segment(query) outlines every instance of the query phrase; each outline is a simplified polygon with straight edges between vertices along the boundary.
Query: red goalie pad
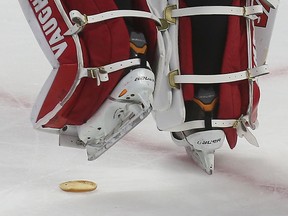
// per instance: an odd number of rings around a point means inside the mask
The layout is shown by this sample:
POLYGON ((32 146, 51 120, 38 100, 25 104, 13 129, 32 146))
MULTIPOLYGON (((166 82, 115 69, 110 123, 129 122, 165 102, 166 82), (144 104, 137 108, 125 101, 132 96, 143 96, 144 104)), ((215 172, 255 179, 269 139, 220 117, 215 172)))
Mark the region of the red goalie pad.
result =
MULTIPOLYGON (((87 25, 80 33, 72 35, 64 35, 74 24, 70 21, 69 12, 72 10, 77 10, 88 16, 119 9, 113 0, 107 0, 103 1, 95 0, 87 0, 83 1, 73 0, 60 0, 50 1, 28 0, 19 0, 25 15, 42 49, 54 68, 39 96, 33 110, 32 119, 36 127, 57 128, 61 128, 67 125, 80 125, 84 123, 97 111, 125 73, 124 69, 119 70, 109 74, 109 81, 97 85, 96 79, 85 77, 80 77, 80 71, 81 67, 86 68, 99 67, 129 59, 130 55, 130 36, 124 18, 117 18, 87 25)), ((154 22, 150 21, 139 21, 147 23, 146 33, 149 46, 150 59, 152 58, 153 48, 156 43, 156 28, 154 22)), ((144 10, 149 11, 145 1, 140 0, 136 6, 144 10)))
MULTIPOLYGON (((225 42, 219 69, 219 73, 225 74, 240 71, 244 71, 249 67, 248 62, 247 37, 253 37, 253 31, 251 35, 247 35, 246 18, 235 16, 230 16, 227 19, 227 30, 225 42)), ((246 114, 248 109, 249 101, 249 80, 242 80, 242 81, 220 84, 218 86, 218 110, 216 118, 219 119, 237 119, 246 114)), ((193 22, 190 17, 181 17, 179 20, 179 49, 181 72, 182 74, 187 75, 195 74, 195 70, 193 51, 193 22)), ((257 106, 259 101, 260 93, 258 85, 254 82, 253 108, 252 121, 255 122, 257 117, 257 106)), ((227 140, 231 148, 235 147, 237 140, 237 133, 235 128, 224 128, 227 140)), ((191 84, 183 84, 182 87, 185 102, 190 101, 194 98, 195 85, 191 84)), ((245 6, 246 1, 242 0, 234 0, 232 6, 245 6)), ((187 7, 187 0, 180 0, 180 7, 187 7)), ((211 29, 210 37, 213 42, 213 27, 206 26, 211 29)), ((202 63, 207 65, 211 64, 203 57, 202 63)), ((212 66, 211 72, 215 71, 212 66)), ((255 62, 253 62, 253 67, 255 67, 255 62)), ((205 53, 209 53, 208 49, 205 53)))

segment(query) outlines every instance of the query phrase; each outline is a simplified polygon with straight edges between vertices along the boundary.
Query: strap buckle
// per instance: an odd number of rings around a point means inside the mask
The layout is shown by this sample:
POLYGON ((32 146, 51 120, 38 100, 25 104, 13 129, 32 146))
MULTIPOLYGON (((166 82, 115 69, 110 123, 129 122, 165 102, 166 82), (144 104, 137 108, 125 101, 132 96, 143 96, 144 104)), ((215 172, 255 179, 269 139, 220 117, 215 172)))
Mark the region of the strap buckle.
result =
POLYGON ((91 77, 93 79, 97 79, 97 85, 98 87, 101 83, 102 82, 108 81, 109 80, 108 73, 105 69, 104 67, 99 67, 95 68, 89 68, 87 69, 88 77, 91 77))
POLYGON ((168 23, 172 24, 176 24, 176 18, 173 18, 172 15, 172 10, 177 9, 177 5, 168 5, 164 10, 164 18, 168 23))
POLYGON ((157 27, 159 31, 164 31, 168 29, 171 23, 172 24, 176 24, 176 18, 172 17, 172 11, 175 9, 177 9, 177 5, 168 5, 164 10, 163 15, 164 17, 159 19, 161 23, 161 25, 157 27))
POLYGON ((71 19, 74 23, 80 27, 84 28, 83 27, 88 23, 88 18, 86 14, 82 14, 78 11, 74 10, 72 10, 69 15, 70 15, 71 19))
POLYGON ((169 71, 168 78, 169 84, 171 88, 178 89, 180 89, 180 84, 175 82, 175 77, 176 75, 180 75, 180 73, 178 69, 170 72, 169 71))
POLYGON ((169 28, 169 24, 166 19, 160 18, 162 19, 159 19, 161 23, 161 25, 158 25, 157 28, 159 31, 165 31, 169 28))

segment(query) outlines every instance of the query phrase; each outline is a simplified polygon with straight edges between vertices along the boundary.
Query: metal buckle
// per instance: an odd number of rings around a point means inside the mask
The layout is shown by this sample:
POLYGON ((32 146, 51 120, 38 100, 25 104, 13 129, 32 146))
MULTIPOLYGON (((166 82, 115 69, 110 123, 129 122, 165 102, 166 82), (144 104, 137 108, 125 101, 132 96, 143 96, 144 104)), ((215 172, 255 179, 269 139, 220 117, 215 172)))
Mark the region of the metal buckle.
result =
POLYGON ((243 6, 243 16, 246 17, 247 17, 247 13, 246 6, 243 6))
POLYGON ((179 71, 180 70, 176 70, 169 72, 168 77, 169 84, 171 88, 178 89, 180 89, 180 85, 179 83, 175 83, 175 76, 180 74, 179 71))
POLYGON ((99 68, 89 68, 88 70, 87 68, 88 77, 92 77, 90 78, 98 80, 97 81, 97 86, 100 86, 101 82, 101 80, 99 74, 99 70, 100 72, 99 68))
POLYGON ((163 19, 160 19, 161 25, 158 25, 157 27, 159 31, 166 31, 169 27, 169 22, 168 24, 167 20, 163 19))
POLYGON ((72 20, 74 23, 78 25, 78 26, 83 28, 88 22, 88 18, 86 14, 84 14, 80 17, 73 17, 72 20))
POLYGON ((89 77, 90 77, 94 79, 97 79, 98 78, 97 74, 99 71, 99 69, 97 68, 89 68, 88 70, 87 68, 88 76, 89 77))
POLYGON ((88 76, 94 79, 99 77, 99 73, 100 75, 104 75, 108 73, 107 72, 104 67, 97 67, 95 68, 88 68, 87 71, 88 72, 88 76))
POLYGON ((247 131, 247 127, 245 123, 246 122, 247 122, 244 118, 243 114, 242 114, 239 119, 237 119, 233 125, 234 130, 235 129, 238 129, 238 131, 241 127, 241 130, 245 132, 247 131))
POLYGON ((168 29, 171 23, 172 24, 176 24, 176 18, 173 18, 172 15, 172 10, 177 9, 177 5, 168 5, 164 10, 163 14, 164 18, 162 18, 159 19, 161 23, 158 27, 157 25, 157 27, 159 31, 164 31, 168 29))
POLYGON ((98 70, 100 74, 107 74, 107 72, 104 67, 98 67, 98 70))
POLYGON ((177 9, 177 5, 168 5, 164 10, 164 18, 168 23, 172 24, 176 24, 176 18, 173 18, 172 15, 172 10, 173 10, 177 9))
POLYGON ((253 80, 253 78, 251 74, 252 74, 250 69, 249 68, 246 70, 247 74, 247 79, 249 80, 253 80))

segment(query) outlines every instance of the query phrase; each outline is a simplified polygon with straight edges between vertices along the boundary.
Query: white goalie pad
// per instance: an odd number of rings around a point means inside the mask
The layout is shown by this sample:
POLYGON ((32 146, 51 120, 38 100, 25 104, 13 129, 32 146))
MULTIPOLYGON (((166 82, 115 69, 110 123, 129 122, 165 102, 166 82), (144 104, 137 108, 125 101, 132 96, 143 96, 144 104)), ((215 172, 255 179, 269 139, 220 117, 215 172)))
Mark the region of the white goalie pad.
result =
MULTIPOLYGON (((197 84, 202 83, 231 83, 243 80, 251 80, 256 81, 257 77, 269 73, 266 63, 266 59, 278 5, 278 1, 256 0, 252 6, 248 0, 246 8, 241 16, 242 7, 230 7, 236 11, 230 14, 226 11, 229 7, 206 7, 213 12, 205 13, 205 6, 186 11, 179 10, 179 0, 168 0, 164 9, 164 1, 157 9, 160 15, 162 10, 162 19, 168 18, 169 26, 168 30, 162 32, 164 47, 166 48, 165 63, 165 67, 162 74, 158 72, 156 80, 156 85, 154 94, 153 111, 153 115, 156 121, 159 130, 168 131, 180 131, 181 125, 185 123, 186 115, 186 109, 184 104, 183 91, 181 83, 190 83, 197 84), (251 63, 247 63, 249 67, 242 71, 233 71, 232 69, 230 74, 215 75, 199 76, 194 75, 185 77, 181 74, 179 54, 179 18, 193 12, 196 15, 201 15, 201 10, 204 15, 215 14, 226 14, 228 16, 237 16, 247 20, 250 24, 252 29, 247 34, 255 35, 251 37, 252 41, 248 43, 248 48, 249 52, 247 55, 251 63), (182 80, 177 83, 178 87, 171 85, 177 79, 182 80), (257 70, 257 75, 253 76, 253 70, 257 70), (248 15, 246 11, 250 11, 248 15), (250 48, 255 50, 250 51, 250 48), (172 23, 170 19, 172 18, 172 23)), ((240 115, 233 120, 236 122, 240 115)), ((253 103, 248 106, 252 109, 253 103)), ((231 121, 231 117, 225 117, 231 121)), ((225 119, 222 124, 226 125, 225 119)))
POLYGON ((66 1, 62 0, 45 1, 39 0, 19 0, 23 11, 39 44, 52 66, 52 71, 41 91, 32 110, 32 122, 34 127, 38 129, 60 133, 60 144, 66 146, 87 147, 89 159, 93 160, 113 145, 147 116, 152 109, 152 94, 154 90, 155 74, 163 75, 166 70, 167 56, 163 35, 169 36, 167 32, 162 34, 158 29, 162 29, 160 8, 166 6, 167 1, 133 1, 129 3, 122 1, 107 0, 103 1, 95 0, 86 0, 82 2, 77 0, 66 1), (141 35, 139 39, 131 36, 137 36, 141 35))
MULTIPOLYGON (((163 32, 163 36, 166 50, 165 63, 166 67, 162 74, 157 73, 156 86, 154 94, 153 113, 157 126, 161 130, 169 130, 169 128, 180 124, 184 122, 185 118, 185 110, 183 97, 181 89, 172 89, 169 83, 169 72, 177 69, 180 67, 179 62, 179 58, 178 49, 179 51, 178 42, 178 22, 175 24, 169 26, 168 30, 163 32), (166 117, 169 116, 169 118, 166 117)), ((163 8, 161 13, 160 13, 163 18, 165 9, 169 5, 175 5, 178 7, 178 0, 169 0, 167 5, 163 8)))
MULTIPOLYGON (((276 15, 278 10, 279 0, 263 0, 263 14, 256 20, 255 21, 255 39, 256 47, 257 59, 257 63, 260 65, 266 64, 269 47, 273 31, 274 24, 276 15)), ((261 0, 256 0, 257 4, 261 4, 261 0)))

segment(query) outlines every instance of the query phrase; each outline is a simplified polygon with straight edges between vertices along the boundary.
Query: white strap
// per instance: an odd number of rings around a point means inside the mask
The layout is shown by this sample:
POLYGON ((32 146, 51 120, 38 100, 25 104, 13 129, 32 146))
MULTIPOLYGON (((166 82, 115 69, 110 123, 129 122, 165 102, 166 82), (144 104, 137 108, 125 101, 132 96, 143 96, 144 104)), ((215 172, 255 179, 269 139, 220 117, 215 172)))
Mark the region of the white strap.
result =
POLYGON ((105 21, 110 19, 126 17, 134 17, 151 19, 155 21, 158 25, 162 25, 160 19, 153 14, 148 12, 137 10, 115 10, 109 11, 94 15, 89 16, 81 14, 80 12, 76 10, 72 10, 69 14, 71 19, 75 24, 74 26, 65 33, 65 35, 71 35, 77 33, 82 30, 85 25, 88 24, 100 22, 105 21))
MULTIPOLYGON (((256 138, 255 137, 251 132, 246 125, 247 121, 246 120, 247 116, 241 116, 240 118, 236 120, 237 119, 216 120, 212 120, 212 127, 215 128, 232 128, 232 127, 236 130, 237 134, 240 138, 244 138, 251 144, 257 147, 259 147, 259 145, 256 138)), ((166 131, 175 132, 184 131, 196 129, 200 129, 205 128, 205 121, 203 120, 194 120, 196 121, 185 122, 182 124, 175 127, 170 128, 166 131)))
POLYGON ((153 14, 148 12, 136 10, 112 10, 114 11, 110 11, 95 15, 89 16, 88 17, 88 23, 94 23, 103 21, 115 18, 124 17, 134 17, 151 19, 153 20, 160 25, 161 25, 161 23, 158 17, 157 17, 153 14))
POLYGON ((194 16, 199 15, 228 15, 243 16, 250 19, 257 19, 257 16, 254 15, 262 14, 263 13, 263 9, 262 5, 255 5, 253 6, 244 7, 226 6, 206 6, 192 7, 177 9, 172 10, 172 17, 194 16))
POLYGON ((267 65, 261 65, 263 66, 253 68, 238 72, 225 74, 209 75, 175 75, 174 78, 175 83, 185 83, 204 84, 221 83, 225 83, 234 82, 247 79, 253 79, 259 76, 261 76, 269 73, 269 70, 267 65))
MULTIPOLYGON (((97 84, 98 86, 103 82, 109 81, 109 77, 108 74, 114 72, 127 68, 139 65, 141 64, 141 60, 138 58, 134 58, 136 59, 130 59, 114 63, 99 67, 83 68, 80 69, 80 73, 79 78, 80 79, 84 77, 88 77, 90 78, 97 79, 97 84)), ((150 67, 148 62, 147 61, 147 66, 150 67)))
MULTIPOLYGON (((193 121, 185 122, 183 124, 167 129, 167 131, 174 132, 184 131, 188 130, 199 129, 205 128, 205 121, 203 120, 197 120, 193 121)), ((224 128, 233 127, 236 121, 238 120, 234 119, 228 119, 226 120, 212 120, 212 127, 215 128, 224 128)))

